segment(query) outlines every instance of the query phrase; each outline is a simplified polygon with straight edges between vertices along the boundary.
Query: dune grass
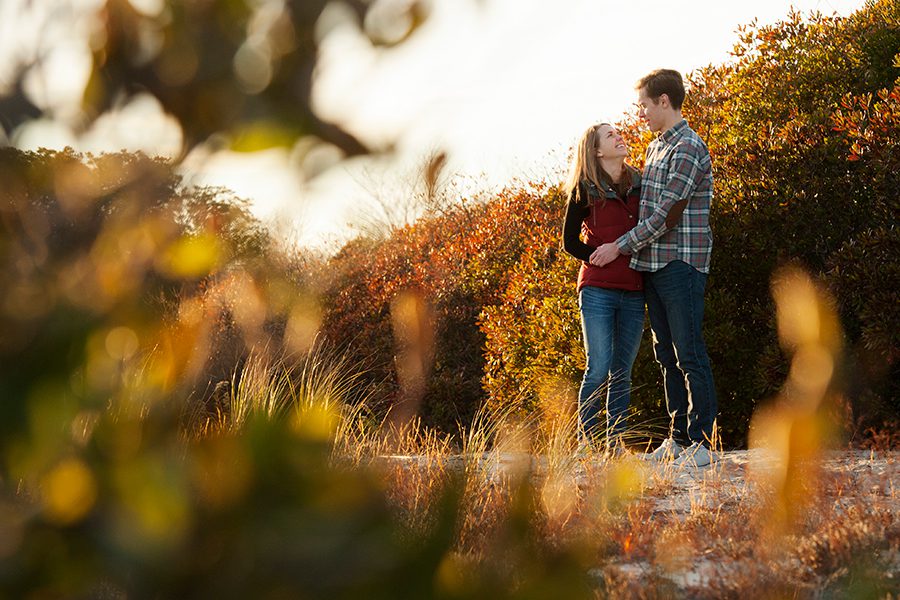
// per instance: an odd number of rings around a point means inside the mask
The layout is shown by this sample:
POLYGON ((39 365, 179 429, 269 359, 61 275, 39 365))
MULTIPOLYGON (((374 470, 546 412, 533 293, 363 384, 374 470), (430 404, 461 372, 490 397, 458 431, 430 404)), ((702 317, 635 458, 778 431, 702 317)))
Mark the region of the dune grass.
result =
POLYGON ((821 444, 790 465, 795 480, 787 484, 775 477, 790 459, 762 449, 735 454, 719 452, 719 461, 709 468, 677 470, 670 465, 650 465, 637 457, 648 448, 635 443, 657 429, 653 424, 631 430, 632 451, 621 455, 578 446, 574 411, 560 411, 524 418, 512 407, 502 413, 479 411, 471 425, 453 436, 437 432, 415 418, 403 423, 374 417, 361 403, 350 406, 339 401, 353 383, 341 361, 329 362, 312 354, 296 369, 252 359, 234 389, 230 416, 221 427, 238 430, 251 413, 303 422, 315 421, 330 435, 332 464, 374 473, 383 486, 391 509, 410 532, 427 532, 442 515, 449 491, 455 488, 456 518, 449 561, 461 572, 495 570, 514 582, 523 572, 564 556, 576 564, 595 594, 643 597, 809 597, 855 595, 879 597, 900 592, 900 500, 894 484, 900 456, 883 446, 866 454, 848 451, 836 454, 821 444))

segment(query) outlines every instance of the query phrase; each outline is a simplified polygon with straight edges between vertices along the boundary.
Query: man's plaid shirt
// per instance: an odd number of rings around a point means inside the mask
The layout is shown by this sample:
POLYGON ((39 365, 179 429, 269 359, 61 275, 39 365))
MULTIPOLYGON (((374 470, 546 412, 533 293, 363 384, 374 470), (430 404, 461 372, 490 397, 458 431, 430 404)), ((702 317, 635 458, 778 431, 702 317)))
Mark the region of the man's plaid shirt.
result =
POLYGON ((633 229, 615 241, 621 253, 633 255, 629 266, 638 271, 657 271, 676 259, 680 260, 705 273, 709 272, 712 238, 709 222, 710 203, 713 195, 713 184, 710 155, 705 144, 683 119, 677 124, 657 137, 648 147, 642 182, 639 222, 633 229), (670 229, 666 227, 665 219, 674 204, 683 198, 688 200, 678 225, 670 229))

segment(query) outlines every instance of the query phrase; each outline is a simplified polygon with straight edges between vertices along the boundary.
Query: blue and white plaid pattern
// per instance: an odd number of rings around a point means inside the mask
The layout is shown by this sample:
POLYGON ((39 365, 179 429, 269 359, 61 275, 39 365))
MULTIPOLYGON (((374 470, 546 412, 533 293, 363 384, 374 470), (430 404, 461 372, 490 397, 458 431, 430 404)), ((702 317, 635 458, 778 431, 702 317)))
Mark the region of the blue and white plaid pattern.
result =
POLYGON ((621 252, 632 255, 630 266, 635 270, 652 272, 661 269, 674 260, 680 260, 704 273, 708 273, 712 247, 712 234, 709 224, 710 205, 713 194, 713 182, 710 156, 706 145, 683 119, 675 126, 658 136, 648 147, 642 182, 642 189, 638 225, 615 241, 621 252), (689 199, 678 225, 670 229, 665 224, 666 217, 674 204, 683 199, 689 199))

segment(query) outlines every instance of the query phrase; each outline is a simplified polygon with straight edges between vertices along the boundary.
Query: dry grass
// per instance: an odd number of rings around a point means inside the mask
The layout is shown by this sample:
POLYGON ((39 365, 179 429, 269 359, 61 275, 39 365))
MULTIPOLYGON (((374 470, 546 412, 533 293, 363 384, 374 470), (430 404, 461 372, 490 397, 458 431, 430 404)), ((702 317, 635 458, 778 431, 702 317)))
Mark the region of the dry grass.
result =
POLYGON ((900 471, 900 455, 887 449, 805 453, 803 464, 790 463, 793 480, 789 486, 771 475, 785 469, 784 458, 762 450, 722 453, 712 468, 683 470, 648 464, 632 455, 616 458, 594 450, 578 451, 573 416, 562 411, 549 418, 520 419, 512 408, 504 414, 478 413, 471 427, 454 436, 439 434, 413 419, 402 424, 390 419, 377 420, 360 405, 345 407, 339 399, 353 383, 341 361, 319 360, 313 352, 298 372, 262 362, 251 363, 233 390, 230 417, 220 426, 239 429, 251 414, 290 418, 301 427, 318 427, 331 439, 333 463, 342 468, 371 469, 383 484, 390 505, 411 533, 427 532, 445 513, 448 500, 456 505, 452 568, 464 571, 469 565, 515 576, 537 561, 562 553, 574 556, 599 596, 741 598, 853 596, 882 597, 900 593, 900 501, 895 480, 900 471))
MULTIPOLYGON (((448 445, 421 447, 414 456, 381 460, 392 500, 415 527, 426 526, 430 507, 455 470, 466 478, 455 550, 466 560, 497 563, 499 556, 509 557, 510 519, 521 515, 523 501, 536 548, 575 552, 599 593, 640 597, 811 597, 857 595, 876 597, 898 593, 900 570, 900 501, 893 483, 900 470, 897 453, 881 452, 866 456, 850 451, 823 455, 816 477, 806 482, 803 509, 788 521, 779 520, 778 492, 753 471, 764 472, 771 457, 724 454, 718 464, 708 469, 677 471, 669 467, 650 467, 632 457, 614 460, 598 454, 577 455, 551 434, 535 454, 503 453, 484 441, 490 435, 483 432, 477 444, 469 443, 470 454, 450 454, 448 445)), ((490 433, 503 428, 493 423, 490 433)))

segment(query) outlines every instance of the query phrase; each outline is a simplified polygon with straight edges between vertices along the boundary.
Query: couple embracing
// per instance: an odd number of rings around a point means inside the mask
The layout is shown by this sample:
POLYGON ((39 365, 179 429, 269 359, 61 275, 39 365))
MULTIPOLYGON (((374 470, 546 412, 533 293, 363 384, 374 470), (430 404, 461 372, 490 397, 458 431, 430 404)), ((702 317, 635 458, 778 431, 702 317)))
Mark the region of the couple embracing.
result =
POLYGON ((680 110, 686 93, 680 73, 670 70, 654 70, 636 85, 641 118, 657 136, 648 147, 643 174, 624 162, 629 150, 619 132, 608 123, 591 126, 583 135, 576 150, 566 188, 569 194, 563 233, 564 250, 583 262, 578 277, 579 301, 587 363, 579 395, 579 438, 583 446, 601 442, 605 436, 609 450, 623 452, 631 385, 631 371, 641 340, 645 304, 653 335, 654 352, 662 370, 670 429, 669 437, 646 458, 659 461, 674 460, 677 465, 704 466, 711 462, 710 448, 717 411, 714 382, 702 331, 704 295, 712 245, 709 214, 713 188, 711 164, 708 148, 683 118, 680 110), (606 408, 606 423, 601 423, 604 404, 606 408))

